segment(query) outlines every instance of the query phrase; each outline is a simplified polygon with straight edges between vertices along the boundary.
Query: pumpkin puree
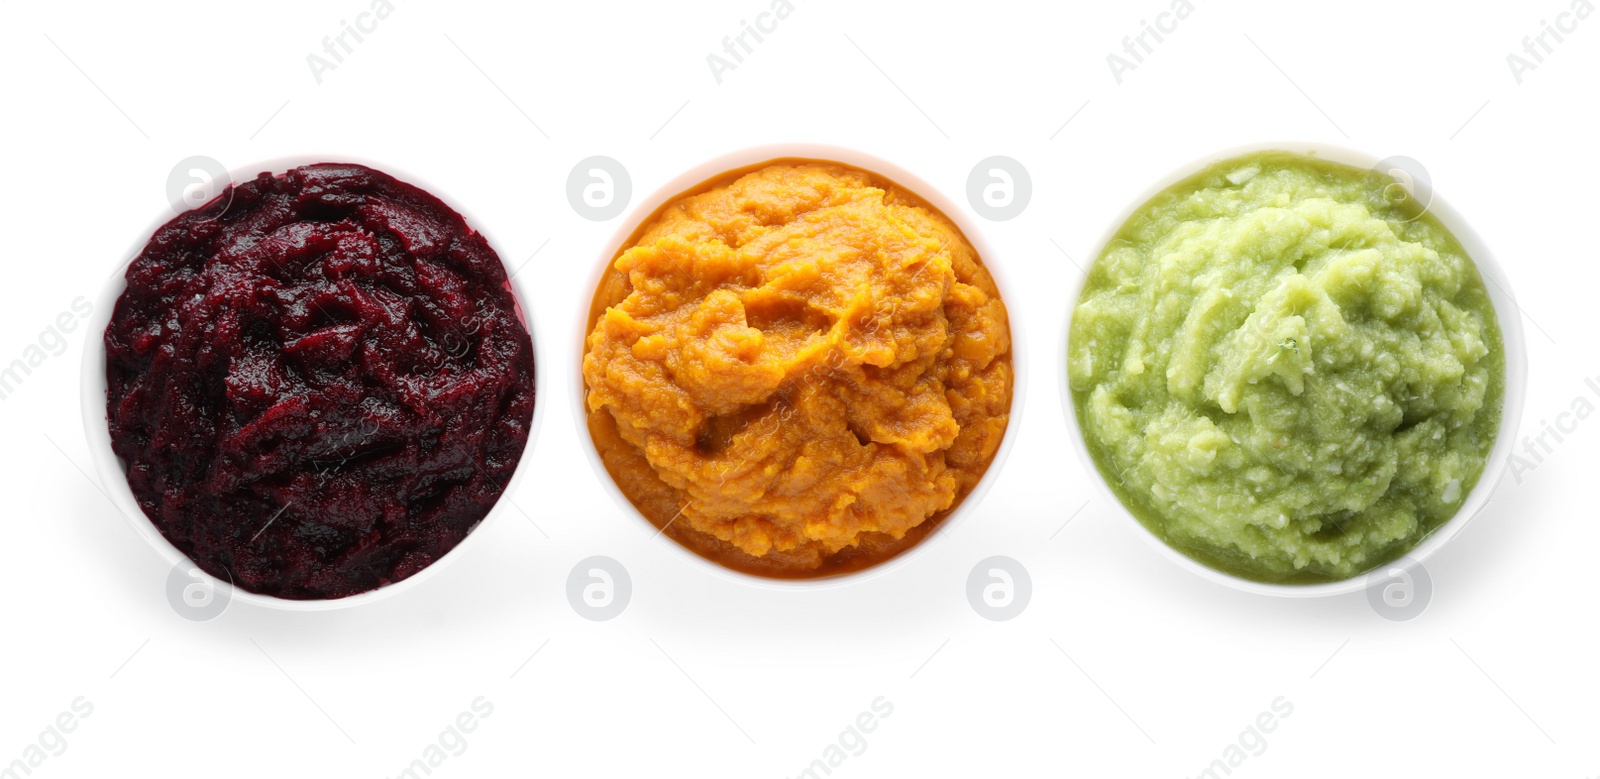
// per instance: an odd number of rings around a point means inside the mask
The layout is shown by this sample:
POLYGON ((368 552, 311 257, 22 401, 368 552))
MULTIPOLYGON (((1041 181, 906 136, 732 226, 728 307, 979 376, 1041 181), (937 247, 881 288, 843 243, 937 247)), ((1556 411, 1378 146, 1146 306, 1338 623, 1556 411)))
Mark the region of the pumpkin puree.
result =
POLYGON ((1003 438, 1009 418, 1013 379, 1007 314, 991 276, 955 225, 915 195, 871 173, 835 164, 790 160, 726 174, 668 203, 626 244, 596 290, 582 367, 591 435, 611 477, 640 512, 682 545, 727 567, 767 576, 810 577, 856 570, 882 561, 918 542, 979 482, 1003 438))

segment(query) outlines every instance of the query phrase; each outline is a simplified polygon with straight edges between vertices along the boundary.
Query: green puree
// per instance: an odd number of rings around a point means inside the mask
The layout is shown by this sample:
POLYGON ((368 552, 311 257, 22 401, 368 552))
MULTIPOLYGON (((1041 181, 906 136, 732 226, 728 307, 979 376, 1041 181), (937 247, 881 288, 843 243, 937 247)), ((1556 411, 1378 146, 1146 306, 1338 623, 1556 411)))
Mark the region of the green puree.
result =
POLYGON ((1113 490, 1141 522, 1165 542, 1213 568, 1258 581, 1305 583, 1351 578, 1401 556, 1456 513, 1483 472, 1499 424, 1505 360, 1494 310, 1476 268, 1451 235, 1387 175, 1295 154, 1270 151, 1220 162, 1149 200, 1126 222, 1093 266, 1072 321, 1067 365, 1075 409, 1090 453, 1113 490))

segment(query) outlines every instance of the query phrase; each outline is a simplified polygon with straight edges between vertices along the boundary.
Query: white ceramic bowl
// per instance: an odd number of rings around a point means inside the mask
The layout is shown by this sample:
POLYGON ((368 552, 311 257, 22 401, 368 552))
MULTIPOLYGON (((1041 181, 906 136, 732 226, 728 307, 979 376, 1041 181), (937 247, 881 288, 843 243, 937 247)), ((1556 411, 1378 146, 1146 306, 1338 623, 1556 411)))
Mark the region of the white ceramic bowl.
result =
MULTIPOLYGON (((584 450, 601 484, 622 509, 654 533, 658 530, 621 492, 599 457, 587 425, 586 393, 581 366, 590 325, 588 313, 598 284, 626 240, 664 204, 697 186, 724 173, 774 160, 794 158, 837 162, 874 173, 909 189, 949 218, 977 251, 1008 305, 1018 298, 1010 294, 1001 263, 966 209, 937 187, 895 163, 852 149, 814 144, 778 144, 743 149, 702 162, 669 181, 632 207, 602 250, 583 293, 576 316, 574 366, 572 385, 573 415, 584 450)), ((997 452, 979 483, 925 538, 886 561, 862 570, 808 579, 769 578, 730 569, 698 555, 667 536, 657 540, 689 563, 740 583, 783 590, 824 588, 859 582, 882 575, 908 563, 935 542, 936 538, 974 511, 1000 471, 1019 434, 1024 389, 1026 385, 1026 351, 1018 319, 1008 310, 1014 377, 1009 424, 997 452)))
MULTIPOLYGON (((1527 372, 1526 349, 1520 313, 1503 270, 1477 233, 1433 188, 1427 209, 1450 231, 1475 264, 1489 292, 1502 333, 1506 375, 1500 426, 1483 474, 1457 513, 1404 556, 1419 564, 1451 540, 1485 506, 1504 477, 1524 405, 1527 372)), ((1089 454, 1076 415, 1067 372, 1067 345, 1070 341, 1072 318, 1088 276, 1086 272, 1077 274, 1067 297, 1068 310, 1058 351, 1060 391, 1075 453, 1106 501, 1115 506, 1133 529, 1167 559, 1204 579, 1250 593, 1292 598, 1322 597, 1359 592, 1368 586, 1365 573, 1335 582, 1298 585, 1257 582, 1220 571, 1191 558, 1164 542, 1141 523, 1112 491, 1089 454)), ((1110 224, 1102 237, 1085 256, 1090 269, 1124 223, 1152 197, 1214 163, 1242 155, 1267 151, 1282 151, 1316 155, 1320 159, 1372 170, 1382 159, 1366 153, 1320 143, 1284 142, 1253 144, 1213 153, 1176 169, 1132 201, 1110 224)))
MULTIPOLYGON (((511 280, 524 326, 528 329, 534 347, 536 398, 527 445, 501 499, 457 546, 427 567, 406 579, 345 598, 318 600, 295 600, 251 592, 218 580, 203 571, 161 535, 140 508, 126 480, 124 463, 112 451, 107 420, 104 333, 118 298, 125 289, 125 270, 144 248, 156 230, 177 216, 171 209, 164 209, 135 240, 126 258, 108 280, 90 317, 82 374, 82 410, 84 426, 95 470, 108 496, 139 533, 171 564, 192 566, 202 580, 215 588, 226 587, 231 601, 290 611, 323 611, 347 608, 374 602, 412 588, 434 574, 482 535, 483 526, 506 510, 505 497, 515 491, 526 469, 545 405, 538 397, 542 361, 549 357, 540 345, 530 312, 522 303, 533 298, 521 283, 511 280)), ((503 262, 507 254, 470 210, 424 180, 385 163, 372 162, 344 154, 321 156, 298 156, 272 159, 230 170, 234 183, 246 182, 262 172, 283 173, 294 167, 322 162, 354 163, 370 167, 432 194, 463 216, 469 226, 482 235, 503 262)))

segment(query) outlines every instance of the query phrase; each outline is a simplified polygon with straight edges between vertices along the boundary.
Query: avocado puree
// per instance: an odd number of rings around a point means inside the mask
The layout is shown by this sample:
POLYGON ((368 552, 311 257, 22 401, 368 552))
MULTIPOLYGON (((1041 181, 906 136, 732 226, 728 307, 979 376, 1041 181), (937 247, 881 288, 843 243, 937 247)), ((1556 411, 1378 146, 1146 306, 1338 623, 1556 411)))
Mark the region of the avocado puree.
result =
POLYGON ((1153 197, 1131 216, 1095 261, 1071 321, 1067 368, 1075 410, 1089 453, 1115 494, 1148 529, 1174 548, 1211 567, 1258 582, 1313 583, 1354 577, 1401 556, 1456 514, 1481 476, 1497 433, 1504 385, 1504 354, 1494 308, 1473 262, 1445 228, 1388 175, 1297 154, 1267 151, 1219 162, 1153 197))

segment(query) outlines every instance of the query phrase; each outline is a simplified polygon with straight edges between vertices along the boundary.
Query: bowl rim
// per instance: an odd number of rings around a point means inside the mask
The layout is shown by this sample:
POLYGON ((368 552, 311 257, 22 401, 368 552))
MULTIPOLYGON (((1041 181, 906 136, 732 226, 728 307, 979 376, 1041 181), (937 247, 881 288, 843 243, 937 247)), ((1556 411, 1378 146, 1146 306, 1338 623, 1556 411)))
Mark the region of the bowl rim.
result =
POLYGON ((205 572, 166 539, 141 509, 127 482, 123 465, 111 448, 107 418, 104 335, 118 299, 126 288, 126 271, 158 230, 182 213, 169 206, 163 208, 147 228, 138 234, 131 248, 103 284, 89 318, 81 375, 80 399, 83 424, 95 473, 108 497, 133 528, 173 567, 189 565, 191 574, 216 591, 228 592, 229 601, 285 611, 308 612, 341 610, 373 603, 407 591, 434 575, 483 534, 484 527, 504 511, 527 471, 545 410, 538 391, 545 375, 541 367, 546 357, 530 305, 531 291, 513 276, 501 244, 468 207, 428 181, 406 169, 353 154, 298 154, 270 157, 247 164, 227 167, 233 186, 270 172, 279 177, 294 167, 322 163, 363 165, 427 192, 461 215, 469 227, 483 237, 505 268, 516 306, 533 347, 535 400, 528 437, 516 468, 490 510, 454 547, 421 570, 405 579, 341 598, 312 600, 289 599, 246 590, 205 572))
POLYGON ((787 578, 767 577, 732 569, 701 556, 669 537, 664 539, 672 555, 690 560, 687 564, 733 582, 771 590, 822 590, 858 584, 886 575, 916 560, 974 511, 1003 470, 1006 459, 1019 436, 1027 375, 1025 336, 1011 306, 1016 299, 998 255, 964 204, 927 180, 905 166, 875 154, 843 146, 805 142, 763 144, 724 152, 692 164, 662 183, 628 209, 598 253, 576 309, 570 397, 581 447, 599 482, 615 503, 654 535, 663 535, 622 492, 602 462, 587 425, 586 389, 582 369, 590 327, 589 312, 598 285, 624 243, 662 206, 699 185, 727 173, 789 158, 838 163, 877 175, 904 187, 942 213, 960 230, 992 277, 1006 308, 1011 340, 1012 396, 1006 432, 979 482, 924 538, 888 559, 862 569, 813 578, 787 578))
POLYGON ((1285 598, 1317 598, 1349 594, 1369 588, 1371 577, 1381 571, 1421 564, 1452 539, 1491 502, 1493 494, 1505 478, 1526 398, 1527 351, 1520 311, 1503 268, 1485 242, 1431 184, 1427 208, 1454 237, 1483 278, 1501 331, 1505 370, 1500 423, 1483 472, 1458 511, 1398 560, 1343 580, 1310 584, 1284 584, 1251 580, 1210 567, 1176 550, 1144 525, 1113 492, 1088 451, 1073 399, 1068 372, 1068 358, 1072 323, 1088 274, 1112 239, 1131 216, 1163 191, 1213 164, 1249 154, 1281 151, 1371 170, 1387 157, 1323 141, 1279 140, 1236 145, 1194 158, 1156 180, 1117 212, 1085 256, 1085 265, 1073 273, 1057 353, 1057 380, 1073 451, 1101 495, 1161 556, 1201 578, 1247 593, 1285 598))

